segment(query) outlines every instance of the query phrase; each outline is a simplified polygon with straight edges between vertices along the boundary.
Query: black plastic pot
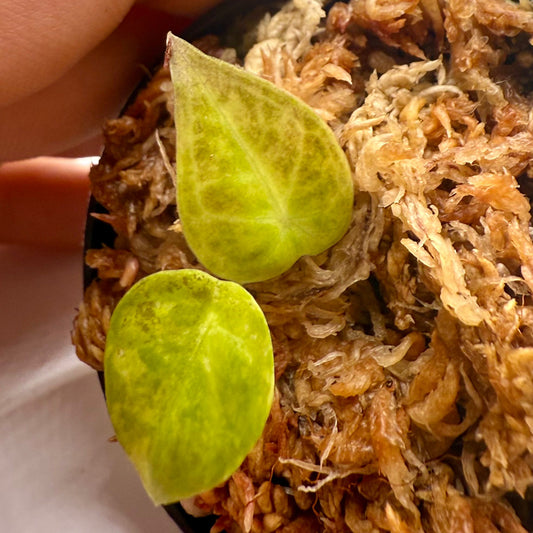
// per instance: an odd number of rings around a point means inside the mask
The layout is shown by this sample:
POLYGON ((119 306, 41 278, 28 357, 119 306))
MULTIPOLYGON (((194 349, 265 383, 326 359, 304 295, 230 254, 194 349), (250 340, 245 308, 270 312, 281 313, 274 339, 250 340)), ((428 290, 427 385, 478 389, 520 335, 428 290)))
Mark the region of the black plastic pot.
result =
MULTIPOLYGON (((268 12, 275 13, 287 0, 227 0, 190 25, 181 35, 185 39, 191 41, 210 34, 219 36, 223 44, 236 48, 241 54, 245 52, 245 45, 242 40, 245 29, 250 27, 268 12)), ((84 250, 100 248, 104 245, 112 247, 116 236, 109 224, 100 221, 91 216, 90 213, 104 213, 105 209, 92 197, 89 206, 86 224, 84 250)), ((185 533, 208 533, 216 518, 211 516, 200 518, 193 517, 185 512, 180 503, 165 506, 165 510, 181 529, 185 533)), ((520 517, 526 529, 533 532, 533 490, 529 490, 525 500, 514 494, 509 495, 508 499, 520 517)), ((95 277, 95 271, 84 264, 84 286, 87 287, 95 277)), ((531 200, 533 198, 533 190, 528 180, 528 192, 531 200)), ((99 377, 103 389, 103 376, 100 372, 99 377)), ((326 8, 334 2, 328 2, 326 8)), ((134 92, 130 101, 136 96, 134 92)))

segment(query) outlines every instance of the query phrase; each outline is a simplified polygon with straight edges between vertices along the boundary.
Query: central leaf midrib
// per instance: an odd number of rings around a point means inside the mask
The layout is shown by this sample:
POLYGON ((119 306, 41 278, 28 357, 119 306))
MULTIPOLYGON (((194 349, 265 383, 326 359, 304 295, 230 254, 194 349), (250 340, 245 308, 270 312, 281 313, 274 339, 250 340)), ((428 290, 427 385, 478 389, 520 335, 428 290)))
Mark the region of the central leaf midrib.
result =
MULTIPOLYGON (((205 304, 205 308, 201 318, 198 322, 199 322, 198 333, 196 340, 193 346, 192 345, 191 355, 193 358, 197 358, 199 353, 202 354, 201 347, 206 336, 210 329, 211 324, 214 322, 213 317, 217 314, 212 311, 211 307, 213 299, 213 295, 211 295, 209 302, 205 304)), ((205 360, 205 357, 202 358, 205 360)))
POLYGON ((276 188, 272 186, 267 177, 268 173, 258 162, 257 152, 249 143, 244 140, 238 129, 223 108, 223 106, 219 106, 216 100, 209 91, 205 91, 202 86, 202 91, 209 102, 211 108, 215 110, 224 126, 229 130, 255 175, 259 178, 263 187, 267 192, 272 200, 270 203, 275 211, 280 222, 285 226, 288 219, 286 206, 282 199, 282 196, 276 188))

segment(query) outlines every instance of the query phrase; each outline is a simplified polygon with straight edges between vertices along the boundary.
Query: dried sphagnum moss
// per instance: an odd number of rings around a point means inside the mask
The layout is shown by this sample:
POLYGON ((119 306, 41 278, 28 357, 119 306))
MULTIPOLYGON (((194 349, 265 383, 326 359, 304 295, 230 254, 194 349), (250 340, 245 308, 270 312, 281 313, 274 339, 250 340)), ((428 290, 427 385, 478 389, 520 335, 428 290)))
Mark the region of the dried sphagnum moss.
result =
MULTIPOLYGON (((531 115, 533 13, 525 5, 499 0, 405 0, 359 0, 336 4, 321 22, 317 3, 297 0, 279 14, 262 22, 258 34, 261 42, 251 50, 245 66, 305 100, 331 126, 350 161, 357 191, 352 226, 340 242, 319 257, 305 257, 280 278, 248 286, 267 315, 275 345, 277 386, 273 409, 259 444, 225 485, 195 498, 197 507, 220 516, 212 531, 332 531, 375 532, 525 531, 502 497, 506 490, 524 492, 533 479, 533 246, 530 233, 530 203, 518 187, 532 178, 533 138, 531 115)), ((88 252, 87 261, 99 274, 87 291, 76 322, 74 339, 80 358, 99 369, 108 320, 115 303, 135 280, 158 269, 201 267, 187 247, 176 221, 172 172, 174 146, 171 89, 166 70, 161 70, 123 116, 106 124, 106 152, 91 174, 94 197, 110 211, 102 217, 119 233, 115 248, 88 252)), ((210 38, 197 44, 213 54, 235 57, 210 38)))

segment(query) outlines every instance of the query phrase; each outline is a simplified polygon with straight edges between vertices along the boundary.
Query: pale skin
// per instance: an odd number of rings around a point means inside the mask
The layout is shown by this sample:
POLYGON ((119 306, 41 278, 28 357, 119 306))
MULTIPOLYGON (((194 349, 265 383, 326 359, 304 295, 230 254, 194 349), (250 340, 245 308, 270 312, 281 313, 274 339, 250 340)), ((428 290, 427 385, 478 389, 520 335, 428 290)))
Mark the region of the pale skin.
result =
POLYGON ((62 248, 73 248, 81 246, 88 192, 87 168, 71 158, 98 155, 101 149, 100 131, 104 121, 117 115, 128 96, 141 78, 145 69, 157 63, 164 51, 165 36, 168 31, 178 32, 189 22, 220 0, 100 0, 67 2, 63 0, 3 0, 0 4, 0 138, 0 243, 37 244, 62 248))

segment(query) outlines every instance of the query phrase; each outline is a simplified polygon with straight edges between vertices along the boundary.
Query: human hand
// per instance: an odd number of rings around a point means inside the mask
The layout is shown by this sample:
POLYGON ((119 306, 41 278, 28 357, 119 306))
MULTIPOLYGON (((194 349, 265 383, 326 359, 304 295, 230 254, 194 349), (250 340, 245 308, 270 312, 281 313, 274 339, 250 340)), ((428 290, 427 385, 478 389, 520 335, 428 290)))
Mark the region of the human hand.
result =
POLYGON ((65 246, 79 246, 88 195, 87 168, 65 157, 93 156, 99 154, 101 147, 100 132, 104 119, 115 117, 147 69, 163 57, 166 32, 179 32, 191 19, 215 4, 218 0, 127 0, 79 2, 24 0, 3 0, 0 4, 0 153, 0 242, 18 242, 65 246), (38 156, 55 156, 43 159, 27 160, 38 156))

